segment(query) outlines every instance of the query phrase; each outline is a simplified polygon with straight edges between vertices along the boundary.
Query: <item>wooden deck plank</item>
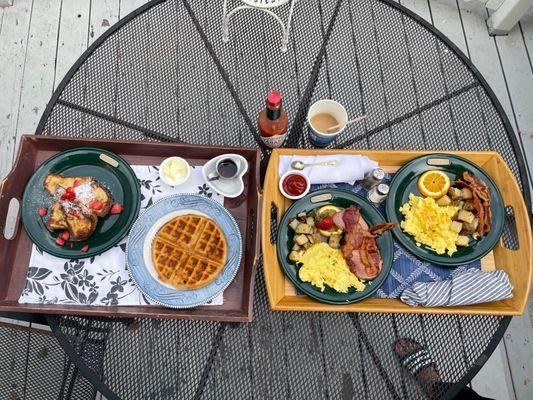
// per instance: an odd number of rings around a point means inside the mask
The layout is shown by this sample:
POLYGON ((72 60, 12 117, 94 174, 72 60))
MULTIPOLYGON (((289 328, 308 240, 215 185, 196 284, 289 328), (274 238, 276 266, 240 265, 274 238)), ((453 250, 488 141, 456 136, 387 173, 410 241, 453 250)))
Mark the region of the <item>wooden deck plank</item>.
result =
POLYGON ((431 14, 433 18, 433 22, 434 26, 447 36, 458 48, 466 54, 468 54, 468 47, 463 32, 463 30, 459 12, 456 0, 429 0, 431 14))
POLYGON ((149 1, 147 0, 122 0, 118 3, 120 4, 119 15, 119 19, 121 19, 128 15, 130 13, 143 5, 149 1))
POLYGON ((120 6, 120 0, 101 0, 91 3, 90 17, 89 34, 88 45, 90 45, 107 30, 111 26, 119 20, 120 6))
POLYGON ((401 4, 410 10, 430 23, 432 23, 432 19, 429 7, 428 0, 400 0, 400 4, 401 4))
POLYGON ((19 0, 16 6, 4 10, 3 14, 2 29, 0 35, 0 53, 2 57, 2 64, 0 70, 0 147, 1 151, 0 164, 0 178, 4 178, 11 169, 12 157, 14 151, 16 126, 18 116, 25 62, 32 7, 33 0, 19 0))
POLYGON ((55 67, 55 56, 59 26, 59 19, 61 4, 61 0, 43 0, 34 2, 27 47, 27 51, 18 117, 15 132, 17 136, 13 158, 16 157, 20 136, 25 133, 33 133, 53 91, 53 82, 55 67))
POLYGON ((82 1, 63 1, 62 4, 57 54, 54 87, 56 88, 68 71, 79 57, 87 48, 89 32, 90 2, 82 1))

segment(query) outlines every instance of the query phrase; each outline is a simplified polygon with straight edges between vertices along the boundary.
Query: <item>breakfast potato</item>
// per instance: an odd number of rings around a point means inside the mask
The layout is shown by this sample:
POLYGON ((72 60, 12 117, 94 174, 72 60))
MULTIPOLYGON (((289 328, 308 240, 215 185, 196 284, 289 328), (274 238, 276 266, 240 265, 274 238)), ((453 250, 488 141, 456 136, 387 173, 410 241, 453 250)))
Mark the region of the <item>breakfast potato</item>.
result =
POLYGON ((311 226, 313 227, 315 223, 315 221, 313 217, 309 217, 309 215, 306 219, 306 224, 311 226))
POLYGON ((293 245, 293 246, 292 250, 295 251, 297 251, 301 249, 301 246, 296 243, 293 245))
POLYGON ((463 235, 459 235, 456 240, 456 245, 466 247, 464 246, 468 246, 469 242, 469 238, 468 237, 463 235))
POLYGON ((298 227, 299 221, 297 219, 293 219, 289 222, 288 226, 294 230, 296 230, 297 225, 298 227))
POLYGON ((322 235, 320 233, 316 232, 313 235, 314 243, 321 243, 322 239, 322 235))
POLYGON ((462 200, 454 200, 453 202, 452 200, 452 205, 458 208, 459 211, 463 209, 465 202, 462 200))
POLYGON ((440 206, 448 206, 451 204, 451 200, 449 196, 447 195, 443 195, 437 202, 437 204, 440 206))
POLYGON ((306 251, 307 250, 313 245, 311 243, 307 242, 308 243, 304 243, 303 247, 306 251))
POLYGON ((296 262, 303 254, 303 251, 292 251, 289 255, 289 260, 296 262))
POLYGON ((461 210, 458 215, 458 220, 468 223, 472 223, 474 221, 475 217, 475 216, 473 213, 469 211, 461 210))
POLYGON ((461 198, 461 190, 457 188, 453 187, 450 187, 449 191, 448 189, 448 194, 451 198, 453 200, 460 200, 461 198))
POLYGON ((460 233, 463 228, 463 223, 462 223, 458 221, 452 221, 451 228, 451 230, 456 232, 459 233, 460 233))
POLYGON ((308 243, 308 239, 306 235, 304 234, 299 234, 301 235, 297 235, 294 237, 294 241, 299 245, 302 246, 306 243, 308 243))
POLYGON ((331 234, 333 235, 330 235, 328 243, 330 247, 336 249, 340 248, 340 235, 336 234, 331 234))
POLYGON ((469 211, 473 211, 474 210, 473 201, 466 201, 463 207, 463 210, 469 211))
POLYGON ((299 223, 295 230, 296 233, 299 234, 313 234, 313 227, 310 225, 303 223, 299 223))
POLYGON ((314 236, 312 235, 307 235, 307 236, 309 243, 313 244, 315 243, 314 236))
POLYGON ((462 188, 461 191, 461 198, 464 200, 472 199, 473 195, 471 190, 468 188, 462 188))
POLYGON ((474 218, 474 220, 470 223, 464 223, 463 226, 464 231, 468 233, 472 233, 476 232, 479 223, 479 219, 478 218, 474 218))

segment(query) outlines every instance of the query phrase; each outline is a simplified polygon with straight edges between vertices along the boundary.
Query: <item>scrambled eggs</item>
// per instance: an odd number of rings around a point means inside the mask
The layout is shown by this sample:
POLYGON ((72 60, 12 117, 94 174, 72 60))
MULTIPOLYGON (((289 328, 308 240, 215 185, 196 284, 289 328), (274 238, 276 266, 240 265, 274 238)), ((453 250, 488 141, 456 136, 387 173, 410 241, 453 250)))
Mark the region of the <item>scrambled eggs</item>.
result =
POLYGON ((299 276, 302 281, 309 282, 313 285, 324 291, 326 284, 338 292, 346 293, 350 287, 354 287, 358 291, 364 290, 365 286, 350 270, 344 259, 340 250, 331 248, 327 243, 316 243, 310 247, 297 262, 303 264, 299 271, 299 276))
POLYGON ((400 207, 400 211, 405 217, 400 226, 406 232, 414 236, 418 246, 424 244, 432 248, 438 254, 443 254, 446 252, 450 256, 457 251, 456 241, 459 234, 451 229, 452 219, 453 215, 458 211, 458 208, 453 206, 439 206, 433 198, 422 198, 411 193, 409 196, 409 202, 400 207))

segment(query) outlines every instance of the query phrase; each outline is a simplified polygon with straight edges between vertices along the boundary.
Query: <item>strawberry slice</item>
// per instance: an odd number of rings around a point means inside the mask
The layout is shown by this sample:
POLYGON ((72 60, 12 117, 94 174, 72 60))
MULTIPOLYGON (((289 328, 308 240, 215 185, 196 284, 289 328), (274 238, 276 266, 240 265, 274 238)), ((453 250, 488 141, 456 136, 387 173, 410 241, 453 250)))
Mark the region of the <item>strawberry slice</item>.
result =
POLYGON ((62 232, 61 233, 59 236, 66 241, 68 241, 70 237, 70 235, 68 231, 66 230, 62 232))
POLYGON ((81 184, 81 180, 77 179, 75 179, 73 183, 73 188, 75 188, 81 184))
POLYGON ((74 242, 70 242, 69 245, 72 250, 74 247, 74 242))
POLYGON ((83 246, 80 250, 84 252, 87 252, 89 250, 89 246, 88 245, 84 245, 86 246, 83 246))
POLYGON ((120 204, 118 203, 114 203, 111 208, 110 210, 110 214, 119 214, 123 211, 124 207, 120 204))
POLYGON ((64 246, 65 242, 65 240, 60 236, 58 236, 55 241, 56 244, 60 246, 64 246))
POLYGON ((44 217, 47 213, 47 208, 42 207, 44 208, 39 208, 38 210, 38 214, 40 217, 44 217))
POLYGON ((103 204, 101 201, 97 200, 91 200, 89 203, 89 207, 93 210, 98 211, 102 209, 103 208, 103 204))

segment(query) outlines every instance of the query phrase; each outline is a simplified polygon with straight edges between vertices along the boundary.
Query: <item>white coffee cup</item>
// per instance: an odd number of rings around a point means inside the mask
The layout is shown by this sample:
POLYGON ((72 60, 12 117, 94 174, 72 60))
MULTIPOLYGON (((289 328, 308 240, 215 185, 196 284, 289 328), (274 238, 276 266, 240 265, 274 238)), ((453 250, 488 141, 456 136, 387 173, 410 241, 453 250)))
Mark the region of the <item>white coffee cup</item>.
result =
POLYGON ((331 143, 345 128, 348 120, 348 116, 345 107, 336 101, 328 99, 324 99, 316 102, 309 108, 307 116, 308 133, 311 144, 318 147, 325 147, 331 143), (311 122, 311 118, 320 113, 327 113, 333 116, 341 126, 334 132, 328 133, 321 132, 315 128, 311 122))

